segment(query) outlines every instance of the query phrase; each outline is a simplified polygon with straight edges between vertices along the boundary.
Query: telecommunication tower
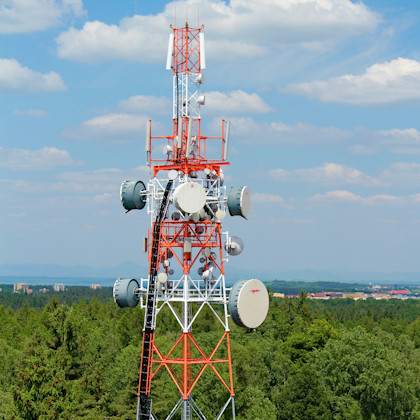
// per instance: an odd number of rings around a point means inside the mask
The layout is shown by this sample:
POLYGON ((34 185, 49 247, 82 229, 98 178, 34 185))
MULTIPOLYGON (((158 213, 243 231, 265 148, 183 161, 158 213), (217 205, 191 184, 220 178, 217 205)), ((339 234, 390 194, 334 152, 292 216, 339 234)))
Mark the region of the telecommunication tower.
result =
POLYGON ((220 137, 210 137, 202 134, 200 109, 205 103, 205 97, 199 92, 204 81, 205 57, 203 28, 190 28, 187 22, 183 28, 173 28, 170 34, 166 68, 173 73, 172 133, 167 136, 153 136, 150 119, 147 125, 145 150, 152 177, 147 183, 140 181, 123 181, 120 193, 122 204, 127 211, 146 208, 151 217, 151 226, 143 242, 143 250, 148 254, 149 270, 147 279, 118 279, 114 286, 114 300, 121 307, 135 307, 139 302, 145 310, 136 420, 155 419, 150 394, 152 380, 160 370, 166 370, 180 393, 179 401, 168 414, 166 419, 171 419, 180 412, 182 420, 195 418, 206 419, 191 395, 205 369, 213 371, 226 390, 227 398, 215 419, 220 419, 231 406, 231 418, 236 419, 229 333, 229 316, 238 325, 254 329, 264 321, 268 310, 268 293, 263 283, 255 279, 238 281, 231 289, 226 287, 224 265, 228 257, 240 254, 244 248, 241 239, 222 231, 222 221, 226 215, 247 217, 250 209, 250 192, 247 186, 232 188, 227 194, 222 167, 227 165, 230 125, 230 121, 222 121, 220 137), (192 326, 204 307, 208 307, 215 318, 223 327, 224 332, 210 353, 204 351, 193 335, 192 326), (179 324, 181 332, 169 352, 160 351, 155 341, 155 330, 158 315, 167 306, 179 324), (227 378, 220 373, 220 365, 226 366, 227 378), (215 357, 223 346, 225 358, 215 357))

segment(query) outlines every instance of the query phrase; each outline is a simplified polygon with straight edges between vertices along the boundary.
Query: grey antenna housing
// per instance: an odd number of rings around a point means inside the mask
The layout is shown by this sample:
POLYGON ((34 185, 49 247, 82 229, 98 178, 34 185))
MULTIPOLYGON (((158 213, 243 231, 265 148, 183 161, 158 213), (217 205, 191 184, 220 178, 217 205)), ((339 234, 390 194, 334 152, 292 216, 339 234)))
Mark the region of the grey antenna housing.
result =
POLYGON ((263 323, 267 315, 269 307, 269 297, 268 292, 264 284, 260 280, 254 279, 248 280, 241 280, 235 283, 230 292, 228 304, 228 309, 233 321, 239 326, 249 328, 256 328, 263 323))
POLYGON ((227 200, 227 204, 229 212, 231 216, 241 216, 245 218, 248 216, 250 210, 251 202, 251 197, 249 188, 246 186, 241 187, 234 187, 230 189, 227 200))
POLYGON ((226 252, 230 255, 235 256, 239 255, 243 250, 244 246, 242 239, 236 236, 233 236, 229 237, 225 244, 225 248, 226 252))
POLYGON ((144 208, 147 200, 146 196, 142 194, 146 189, 145 184, 141 181, 129 181, 127 180, 122 183, 120 191, 120 196, 121 202, 124 208, 128 211, 136 209, 140 210, 144 208))
POLYGON ((136 279, 124 279, 120 278, 115 281, 113 292, 113 297, 115 302, 120 308, 129 307, 134 308, 139 302, 138 296, 134 292, 139 288, 139 284, 136 279))

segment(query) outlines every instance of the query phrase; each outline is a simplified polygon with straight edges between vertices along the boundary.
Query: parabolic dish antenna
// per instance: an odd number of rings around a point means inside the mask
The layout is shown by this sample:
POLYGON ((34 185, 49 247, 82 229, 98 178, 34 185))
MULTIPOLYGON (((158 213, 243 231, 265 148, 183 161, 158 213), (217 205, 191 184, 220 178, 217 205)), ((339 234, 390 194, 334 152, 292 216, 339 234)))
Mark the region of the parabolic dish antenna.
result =
POLYGON ((138 298, 135 294, 135 290, 139 288, 139 285, 136 279, 124 279, 118 278, 115 283, 113 290, 113 296, 114 300, 118 306, 122 308, 125 307, 129 307, 134 308, 139 302, 138 298))
POLYGON ((254 279, 248 280, 241 280, 235 283, 230 292, 228 306, 229 312, 234 322, 239 326, 249 328, 257 328, 263 323, 267 315, 269 307, 269 297, 268 292, 265 286, 260 280, 254 279))
POLYGON ((249 189, 246 185, 243 187, 233 187, 229 192, 227 200, 227 204, 230 215, 233 216, 239 215, 245 218, 248 216, 250 210, 251 202, 251 197, 249 189))
POLYGON ((171 180, 175 180, 178 176, 178 171, 174 169, 173 169, 168 172, 168 178, 171 180))
POLYGON ((123 207, 128 211, 135 209, 143 209, 146 203, 146 196, 141 194, 142 192, 146 190, 145 184, 141 181, 129 181, 127 180, 122 183, 120 190, 120 197, 123 207))
POLYGON ((203 187, 199 184, 195 182, 187 182, 178 186, 175 190, 173 194, 173 202, 176 208, 184 213, 198 213, 202 209, 206 202, 206 193, 203 187))
POLYGON ((225 248, 226 252, 230 255, 235 256, 239 255, 243 250, 244 246, 242 239, 236 236, 233 236, 229 237, 225 244, 225 248))

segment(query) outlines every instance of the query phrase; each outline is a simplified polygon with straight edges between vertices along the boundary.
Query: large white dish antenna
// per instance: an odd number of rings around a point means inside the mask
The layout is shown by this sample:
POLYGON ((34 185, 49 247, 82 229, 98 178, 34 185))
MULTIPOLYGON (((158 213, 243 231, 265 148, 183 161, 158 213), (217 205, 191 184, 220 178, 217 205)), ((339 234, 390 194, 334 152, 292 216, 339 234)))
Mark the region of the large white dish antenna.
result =
POLYGON ((230 292, 228 306, 229 312, 234 322, 241 327, 252 328, 256 328, 262 324, 266 318, 269 307, 269 297, 268 292, 264 284, 259 279, 251 279, 249 280, 241 280, 235 283, 230 292))
POLYGON ((203 187, 199 184, 195 182, 187 182, 178 186, 175 190, 173 194, 173 202, 176 208, 184 213, 198 213, 202 209, 206 202, 206 193, 203 187))

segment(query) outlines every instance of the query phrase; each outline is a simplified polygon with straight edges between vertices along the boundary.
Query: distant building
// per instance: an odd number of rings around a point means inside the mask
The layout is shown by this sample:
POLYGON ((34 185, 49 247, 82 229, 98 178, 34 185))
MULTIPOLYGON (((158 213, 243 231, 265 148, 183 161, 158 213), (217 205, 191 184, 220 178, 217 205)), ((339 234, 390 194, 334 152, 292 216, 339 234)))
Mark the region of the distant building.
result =
POLYGON ((364 292, 357 292, 353 293, 346 293, 346 296, 347 298, 357 300, 366 298, 366 296, 364 292))
POLYGON ((63 284, 54 284, 53 287, 53 291, 58 292, 65 291, 65 285, 63 284))
POLYGON ((43 289, 39 289, 39 293, 43 293, 44 294, 48 292, 49 290, 45 288, 41 288, 43 289))
POLYGON ((273 294, 272 296, 276 298, 284 298, 285 296, 285 294, 283 293, 273 293, 273 294))
POLYGON ((24 283, 18 283, 13 285, 13 292, 16 293, 24 293, 26 291, 27 285, 24 283))
POLYGON ((411 294, 409 290, 405 289, 401 290, 390 290, 388 293, 388 294, 393 295, 409 295, 411 294))
POLYGON ((90 287, 93 291, 94 290, 102 289, 102 286, 99 284, 91 284, 90 287))
POLYGON ((343 298, 345 297, 343 293, 339 292, 325 292, 325 296, 330 298, 332 299, 339 298, 343 298))
POLYGON ((33 291, 34 290, 30 289, 28 285, 24 283, 18 283, 13 285, 13 293, 22 293, 31 294, 33 291))
POLYGON ((376 301, 377 300, 387 300, 391 299, 392 296, 387 293, 380 293, 375 296, 376 301))

